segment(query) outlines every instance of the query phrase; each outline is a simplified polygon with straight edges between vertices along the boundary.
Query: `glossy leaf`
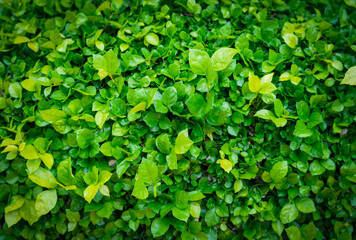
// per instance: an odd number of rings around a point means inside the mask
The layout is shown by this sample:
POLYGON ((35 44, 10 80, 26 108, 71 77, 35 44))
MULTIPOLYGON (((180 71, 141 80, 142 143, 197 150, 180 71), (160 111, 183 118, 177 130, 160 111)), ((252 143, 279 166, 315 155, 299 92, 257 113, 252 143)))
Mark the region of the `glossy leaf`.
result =
POLYGON ((57 202, 57 191, 53 189, 51 190, 47 190, 42 192, 37 196, 35 205, 36 211, 38 216, 44 215, 46 214, 54 208, 57 202))
POLYGON ((177 154, 183 154, 187 152, 193 144, 194 142, 189 139, 188 133, 188 129, 184 129, 186 130, 181 131, 178 135, 175 142, 175 147, 174 147, 176 155, 177 154))
POLYGON ((224 69, 231 63, 232 59, 234 56, 238 51, 237 49, 229 48, 220 48, 212 55, 211 60, 212 67, 214 71, 220 71, 224 69))
POLYGON ((282 223, 285 224, 292 222, 297 218, 299 214, 298 210, 294 204, 286 203, 281 210, 280 214, 280 218, 282 223))

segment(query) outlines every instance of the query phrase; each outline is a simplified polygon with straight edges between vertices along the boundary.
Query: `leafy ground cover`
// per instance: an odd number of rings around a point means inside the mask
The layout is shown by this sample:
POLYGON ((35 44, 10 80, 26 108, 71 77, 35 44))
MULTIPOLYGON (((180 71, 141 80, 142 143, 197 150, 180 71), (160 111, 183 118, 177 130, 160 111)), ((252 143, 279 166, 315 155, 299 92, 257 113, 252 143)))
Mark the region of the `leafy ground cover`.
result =
POLYGON ((0 197, 1 239, 198 239, 351 239, 355 236, 356 178, 356 89, 355 42, 356 0, 260 0, 179 0, 175 1, 143 0, 124 1, 46 0, 0 0, 0 65, 0 197))

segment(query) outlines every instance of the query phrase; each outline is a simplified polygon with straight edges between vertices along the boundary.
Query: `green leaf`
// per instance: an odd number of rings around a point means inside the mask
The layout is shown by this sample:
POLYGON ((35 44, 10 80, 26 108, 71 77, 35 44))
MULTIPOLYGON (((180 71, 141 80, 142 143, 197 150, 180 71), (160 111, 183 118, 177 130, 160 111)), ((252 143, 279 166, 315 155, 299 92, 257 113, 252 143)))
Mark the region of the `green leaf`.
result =
POLYGON ((16 38, 15 38, 13 43, 15 44, 19 44, 29 42, 30 40, 30 39, 24 36, 16 36, 16 38))
POLYGON ((301 229, 300 228, 301 232, 301 233, 305 240, 306 239, 314 239, 316 237, 317 233, 317 229, 314 223, 315 222, 310 222, 309 224, 305 225, 303 225, 301 229))
POLYGON ((7 224, 9 228, 19 222, 22 218, 20 214, 19 210, 13 210, 15 211, 5 212, 5 221, 7 224))
POLYGON ((158 113, 150 112, 148 112, 148 113, 143 119, 148 126, 152 128, 157 126, 159 122, 160 118, 158 113))
POLYGON ((136 180, 132 194, 132 196, 133 196, 139 199, 145 199, 147 198, 149 194, 144 182, 141 178, 140 178, 136 180))
POLYGON ((85 189, 83 194, 86 201, 90 203, 97 193, 99 188, 99 186, 97 185, 91 185, 89 186, 85 189))
POLYGON ((90 146, 89 145, 89 144, 94 138, 95 137, 93 132, 88 129, 81 129, 76 131, 76 137, 79 148, 84 149, 90 146))
POLYGON ((200 217, 201 209, 200 204, 197 202, 192 202, 190 205, 190 215, 194 218, 198 218, 200 217))
POLYGON ((22 96, 22 88, 20 84, 18 83, 11 83, 9 86, 9 93, 11 97, 16 98, 21 98, 22 96))
POLYGON ((287 161, 282 161, 273 165, 272 170, 271 168, 270 175, 271 177, 274 182, 279 182, 287 175, 288 171, 288 165, 287 161))
POLYGON ((204 97, 201 95, 197 93, 194 93, 186 102, 186 104, 191 114, 192 114, 197 117, 201 117, 204 112, 205 106, 206 108, 206 103, 204 97))
POLYGON ((177 191, 174 196, 175 200, 175 206, 180 209, 184 209, 188 207, 188 193, 184 192, 186 191, 179 190, 181 191, 177 191))
POLYGON ((298 44, 298 38, 293 34, 289 33, 285 33, 284 35, 283 33, 283 38, 286 43, 290 48, 295 49, 298 44))
POLYGON ((171 145, 169 137, 169 135, 165 133, 164 133, 160 135, 156 138, 156 145, 160 152, 164 153, 165 154, 170 154, 171 150, 171 145))
POLYGON ((296 103, 297 110, 297 114, 298 112, 299 119, 305 122, 307 122, 309 118, 310 114, 310 109, 308 105, 305 101, 300 101, 296 103))
POLYGON ((32 160, 40 158, 39 154, 36 148, 31 144, 26 144, 24 148, 20 153, 20 155, 26 159, 32 160))
POLYGON ((31 225, 39 220, 39 215, 38 217, 37 212, 35 206, 35 201, 33 200, 25 200, 25 202, 24 204, 19 210, 21 217, 25 220, 31 225))
POLYGON ((105 156, 111 157, 112 155, 112 146, 111 142, 107 142, 103 143, 100 147, 100 152, 105 156))
POLYGON ((98 111, 95 116, 95 122, 99 128, 100 129, 102 129, 103 126, 106 121, 107 117, 108 117, 109 113, 103 113, 102 111, 98 111))
POLYGON ((38 217, 46 214, 54 208, 57 202, 57 190, 53 189, 51 190, 47 190, 42 192, 37 196, 35 206, 38 217))
POLYGON ((224 124, 227 120, 230 114, 226 108, 218 107, 214 107, 207 113, 206 118, 207 122, 212 125, 215 126, 220 126, 224 124))
POLYGON ((91 185, 97 185, 98 181, 98 176, 99 176, 97 167, 95 165, 92 169, 92 171, 86 173, 83 178, 86 184, 91 185))
POLYGON ((104 56, 104 57, 106 60, 107 65, 104 69, 108 74, 113 75, 117 72, 119 66, 119 62, 116 54, 111 50, 109 50, 104 56))
POLYGON ((97 74, 100 76, 100 80, 101 79, 105 78, 108 74, 112 76, 113 75, 118 71, 119 63, 119 61, 116 54, 112 51, 114 50, 110 50, 103 56, 97 55, 93 55, 93 67, 100 72, 97 74))
POLYGON ((276 220, 278 221, 272 222, 272 227, 275 232, 280 236, 282 235, 284 228, 284 226, 280 220, 276 220))
POLYGON ((110 197, 110 193, 109 188, 105 185, 100 185, 99 188, 99 190, 102 195, 110 197))
POLYGON ((232 164, 229 160, 225 159, 220 159, 216 162, 220 164, 221 168, 225 170, 225 171, 229 173, 232 169, 233 165, 232 164))
POLYGON ((146 108, 146 102, 142 102, 138 104, 133 108, 129 111, 128 115, 133 114, 140 111, 144 111, 146 108))
POLYGON ((50 169, 52 168, 54 161, 53 155, 48 153, 44 153, 46 154, 39 154, 39 156, 44 164, 50 169))
POLYGON ((344 78, 343 79, 340 84, 352 85, 356 85, 356 66, 352 66, 354 67, 349 68, 345 74, 344 78))
POLYGON ((57 168, 57 177, 59 181, 68 186, 71 185, 75 185, 76 183, 76 181, 72 173, 71 158, 68 158, 59 163, 59 164, 57 168))
POLYGON ((296 206, 299 211, 303 213, 311 213, 315 211, 316 211, 315 205, 312 199, 305 197, 303 198, 298 198, 296 201, 296 206))
POLYGON ((306 33, 306 38, 309 42, 313 43, 314 42, 318 39, 318 32, 314 27, 310 26, 309 26, 306 33))
POLYGON ((53 124, 54 123, 60 120, 65 119, 67 115, 64 111, 55 109, 49 109, 45 110, 39 111, 41 115, 44 120, 45 121, 53 124))
POLYGON ((287 124, 287 120, 283 118, 274 118, 270 119, 272 120, 274 124, 278 127, 283 127, 287 124))
POLYGON ((105 202, 99 211, 97 211, 97 215, 100 217, 109 219, 112 214, 114 210, 113 204, 110 202, 105 202))
POLYGON ((5 213, 6 213, 19 209, 24 204, 25 200, 22 196, 18 195, 14 195, 13 197, 12 195, 10 202, 5 208, 5 213))
POLYGON ((178 135, 175 142, 175 147, 174 147, 176 155, 177 154, 183 154, 189 151, 190 147, 192 146, 194 142, 189 139, 188 136, 188 129, 184 129, 186 130, 180 131, 178 135))
POLYGON ((261 82, 260 80, 257 76, 252 73, 250 73, 248 82, 249 90, 252 92, 256 93, 260 90, 261 86, 261 82))
POLYGON ((298 120, 293 133, 294 136, 302 138, 310 137, 312 135, 312 131, 308 129, 306 125, 305 125, 303 121, 299 120, 298 120))
POLYGON ((205 215, 205 221, 208 227, 212 227, 218 224, 220 220, 220 218, 216 213, 215 209, 211 209, 207 211, 205 215))
POLYGON ((313 95, 312 97, 311 95, 310 102, 310 108, 312 108, 312 109, 318 105, 321 104, 325 104, 327 102, 327 98, 326 95, 313 95))
POLYGON ((323 122, 323 118, 322 115, 318 112, 313 112, 310 116, 309 118, 308 127, 310 129, 314 127, 323 122))
POLYGON ((191 201, 198 201, 205 198, 205 196, 202 192, 198 191, 192 191, 194 192, 189 192, 188 195, 188 200, 191 201))
POLYGON ((286 224, 292 222, 296 219, 297 219, 299 213, 298 210, 294 204, 286 203, 288 204, 285 204, 280 213, 280 218, 283 224, 286 224))
POLYGON ((150 185, 154 183, 158 177, 158 170, 157 166, 153 161, 148 159, 143 159, 138 169, 138 171, 139 179, 145 183, 150 185))
POLYGON ((96 70, 100 70, 103 69, 107 70, 107 62, 106 58, 103 57, 105 56, 98 55, 94 54, 96 55, 93 55, 93 66, 96 70))
POLYGON ((236 54, 239 51, 236 49, 223 47, 214 52, 214 53, 211 58, 211 62, 213 70, 216 71, 220 71, 224 69, 231 63, 232 59, 236 54))
POLYGON ((41 160, 40 159, 36 159, 34 160, 28 160, 26 163, 27 169, 29 173, 30 174, 37 170, 39 167, 41 163, 41 160))
POLYGON ((301 233, 299 229, 295 226, 292 226, 288 228, 287 227, 286 232, 290 240, 299 240, 303 239, 301 237, 301 233))
POLYGON ((237 48, 241 53, 244 49, 248 49, 249 47, 249 39, 247 38, 245 33, 241 33, 243 34, 240 34, 238 38, 236 40, 235 44, 235 48, 237 48))
POLYGON ((159 44, 159 37, 154 33, 150 33, 145 36, 145 41, 146 41, 150 44, 156 46, 160 45, 159 44))
POLYGON ((259 93, 263 94, 267 94, 271 93, 277 89, 273 83, 269 82, 265 83, 263 83, 258 91, 259 93))
POLYGON ((189 63, 191 71, 199 75, 203 75, 207 74, 209 65, 211 64, 209 55, 205 52, 197 49, 190 49, 189 52, 189 63))
POLYGON ((102 185, 109 181, 110 177, 111 179, 112 173, 109 172, 104 170, 105 171, 100 171, 100 173, 98 177, 98 185, 102 185))
POLYGON ((40 186, 47 188, 56 188, 57 186, 57 181, 56 179, 50 171, 45 169, 41 167, 39 167, 36 171, 30 174, 29 175, 29 179, 40 186))
POLYGON ((36 90, 35 83, 36 82, 32 79, 27 79, 21 82, 21 86, 28 91, 33 92, 36 90))
POLYGON ((117 165, 116 172, 118 176, 118 178, 122 178, 121 177, 126 171, 130 166, 130 162, 124 160, 122 161, 117 165))
POLYGON ((315 176, 320 175, 324 173, 326 169, 320 164, 318 160, 314 160, 310 165, 309 168, 309 172, 310 170, 311 175, 315 176))
POLYGON ((257 111, 254 116, 254 117, 258 117, 264 119, 270 120, 276 117, 275 116, 273 113, 273 112, 270 111, 265 109, 263 109, 258 111, 257 111))
POLYGON ((174 87, 169 87, 163 92, 162 97, 162 101, 166 106, 170 107, 174 105, 177 101, 178 98, 177 91, 174 87))
POLYGON ((177 156, 173 148, 172 149, 169 155, 166 156, 166 160, 168 164, 169 169, 174 170, 174 169, 178 169, 177 160, 177 156))
POLYGON ((176 207, 173 208, 172 211, 173 216, 178 219, 182 221, 187 222, 189 218, 190 214, 190 208, 188 205, 188 207, 184 209, 180 209, 176 207))

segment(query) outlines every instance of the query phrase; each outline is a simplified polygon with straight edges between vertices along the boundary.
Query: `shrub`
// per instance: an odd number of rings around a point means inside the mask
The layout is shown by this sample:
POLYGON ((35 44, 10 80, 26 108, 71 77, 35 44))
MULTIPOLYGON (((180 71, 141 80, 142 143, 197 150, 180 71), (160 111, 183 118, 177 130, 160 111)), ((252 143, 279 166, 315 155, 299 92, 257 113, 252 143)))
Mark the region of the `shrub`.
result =
POLYGON ((190 0, 165 1, 155 0, 113 1, 19 0, 1 1, 0 80, 1 142, 0 167, 1 239, 149 239, 153 238, 172 239, 352 239, 355 224, 356 190, 356 106, 355 27, 356 13, 354 0, 337 1, 319 0, 267 0, 261 1, 239 0, 190 0))

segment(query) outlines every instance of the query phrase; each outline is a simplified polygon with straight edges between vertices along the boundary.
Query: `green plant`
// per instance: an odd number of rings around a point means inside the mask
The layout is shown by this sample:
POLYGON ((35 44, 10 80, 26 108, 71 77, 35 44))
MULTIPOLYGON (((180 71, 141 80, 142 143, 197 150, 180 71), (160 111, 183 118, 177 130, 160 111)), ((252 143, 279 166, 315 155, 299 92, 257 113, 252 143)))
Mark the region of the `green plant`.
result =
POLYGON ((20 0, 1 1, 0 62, 0 195, 1 239, 55 239, 134 239, 138 238, 185 239, 351 239, 354 235, 356 194, 356 130, 355 1, 299 0, 230 1, 206 0, 148 0, 75 1, 20 0))

